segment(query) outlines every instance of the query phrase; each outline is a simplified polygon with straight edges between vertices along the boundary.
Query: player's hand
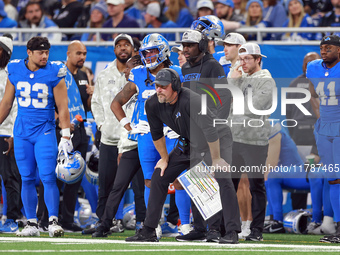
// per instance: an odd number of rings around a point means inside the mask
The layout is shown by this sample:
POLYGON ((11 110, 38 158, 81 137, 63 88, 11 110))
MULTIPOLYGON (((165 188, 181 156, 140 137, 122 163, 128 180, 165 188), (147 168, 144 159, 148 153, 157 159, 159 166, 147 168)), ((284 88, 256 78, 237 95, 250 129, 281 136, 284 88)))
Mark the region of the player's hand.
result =
POLYGON ((88 95, 92 95, 94 91, 94 86, 92 86, 88 84, 86 84, 86 92, 88 95))
POLYGON ((230 170, 230 165, 222 158, 216 158, 218 159, 214 159, 212 160, 212 164, 214 171, 210 172, 215 176, 215 172, 220 171, 225 172, 229 172, 230 170))
POLYGON ((177 139, 179 136, 176 132, 169 128, 167 133, 167 137, 170 139, 177 139))
POLYGON ((268 169, 265 173, 264 171, 264 181, 267 181, 268 180, 268 176, 270 172, 268 169))
POLYGON ((161 171, 160 176, 163 176, 166 168, 167 168, 168 164, 168 159, 161 158, 157 163, 154 169, 155 169, 159 168, 161 171))
POLYGON ((63 150, 65 155, 67 155, 67 154, 72 152, 73 150, 73 145, 71 139, 68 139, 64 137, 62 137, 59 144, 58 149, 59 151, 63 150))
POLYGON ((140 120, 138 124, 136 125, 131 125, 131 131, 130 129, 129 134, 146 134, 150 132, 150 127, 148 122, 146 121, 140 120))
POLYGON ((8 150, 5 152, 4 152, 7 156, 11 153, 12 156, 13 154, 13 148, 14 150, 13 141, 13 137, 8 137, 10 138, 4 138, 4 139, 8 144, 8 150))
POLYGON ((234 79, 236 79, 241 78, 242 74, 241 67, 242 69, 241 64, 239 64, 233 71, 231 74, 231 78, 234 79))

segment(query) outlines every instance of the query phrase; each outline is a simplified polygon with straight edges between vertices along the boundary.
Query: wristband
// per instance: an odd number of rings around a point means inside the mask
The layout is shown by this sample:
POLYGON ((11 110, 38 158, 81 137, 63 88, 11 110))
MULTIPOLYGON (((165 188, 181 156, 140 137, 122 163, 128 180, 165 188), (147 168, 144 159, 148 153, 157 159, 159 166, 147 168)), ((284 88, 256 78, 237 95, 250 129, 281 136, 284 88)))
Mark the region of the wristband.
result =
POLYGON ((62 129, 61 132, 62 137, 70 137, 71 136, 70 133, 70 128, 64 128, 66 129, 62 129))
POLYGON ((129 118, 125 117, 121 119, 120 122, 120 123, 123 128, 126 124, 130 123, 130 122, 129 118))

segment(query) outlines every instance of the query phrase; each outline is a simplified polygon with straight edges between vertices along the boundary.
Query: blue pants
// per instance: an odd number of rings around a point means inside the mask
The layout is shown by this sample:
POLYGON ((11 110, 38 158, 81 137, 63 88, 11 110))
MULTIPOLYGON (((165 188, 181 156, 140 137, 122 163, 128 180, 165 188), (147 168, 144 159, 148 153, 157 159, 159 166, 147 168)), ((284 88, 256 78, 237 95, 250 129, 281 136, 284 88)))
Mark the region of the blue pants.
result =
POLYGON ((59 191, 56 182, 55 170, 58 151, 55 130, 50 131, 31 138, 25 139, 18 137, 14 137, 14 149, 16 160, 20 174, 22 178, 22 190, 21 192, 22 200, 26 214, 27 219, 36 219, 37 195, 35 186, 37 166, 39 170, 39 175, 44 187, 44 192, 45 202, 49 213, 49 217, 54 216, 58 217, 59 203, 59 191))

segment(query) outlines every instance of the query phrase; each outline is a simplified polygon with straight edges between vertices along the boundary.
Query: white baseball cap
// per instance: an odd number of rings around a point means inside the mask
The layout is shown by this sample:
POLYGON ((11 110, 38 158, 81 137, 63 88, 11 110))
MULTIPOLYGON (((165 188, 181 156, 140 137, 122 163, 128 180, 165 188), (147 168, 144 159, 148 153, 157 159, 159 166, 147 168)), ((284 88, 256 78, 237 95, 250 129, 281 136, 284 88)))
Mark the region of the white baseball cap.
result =
POLYGON ((197 10, 199 10, 201 8, 205 7, 211 9, 213 12, 214 10, 214 6, 211 0, 199 0, 197 3, 197 10))
POLYGON ((228 33, 224 39, 217 42, 218 45, 222 45, 223 47, 224 43, 232 44, 241 45, 242 45, 246 43, 246 41, 245 39, 241 34, 232 32, 233 33, 228 33))
POLYGON ((115 47, 117 43, 121 40, 127 40, 134 48, 134 43, 132 37, 130 35, 126 34, 120 34, 114 39, 113 46, 115 47))
POLYGON ((245 43, 239 48, 239 52, 238 54, 239 56, 251 54, 249 55, 259 55, 266 58, 268 56, 266 56, 262 54, 261 55, 261 51, 259 45, 255 43, 245 43))
POLYGON ((152 2, 147 5, 146 12, 147 13, 152 16, 154 16, 158 18, 161 16, 161 8, 159 3, 157 2, 152 2))
POLYGON ((116 5, 125 4, 125 0, 107 0, 106 3, 109 4, 116 5))
POLYGON ((172 47, 172 50, 170 51, 177 53, 180 51, 183 51, 183 45, 179 45, 181 46, 176 46, 172 47))
POLYGON ((5 36, 1 36, 0 39, 0 46, 3 50, 7 52, 10 57, 13 51, 13 42, 11 38, 12 38, 11 35, 5 34, 5 36))

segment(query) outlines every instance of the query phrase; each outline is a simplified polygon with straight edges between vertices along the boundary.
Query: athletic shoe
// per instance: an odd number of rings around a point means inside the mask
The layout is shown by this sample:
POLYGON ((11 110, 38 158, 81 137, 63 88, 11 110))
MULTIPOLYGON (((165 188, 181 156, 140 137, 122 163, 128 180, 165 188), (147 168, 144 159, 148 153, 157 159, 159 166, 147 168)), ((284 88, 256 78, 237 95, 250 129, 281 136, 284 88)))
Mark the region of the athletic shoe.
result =
POLYGON ((157 228, 155 230, 156 235, 158 240, 160 240, 162 237, 162 230, 160 225, 158 224, 157 228))
POLYGON ((219 243, 222 244, 237 244, 239 243, 238 239, 238 235, 236 231, 232 231, 230 232, 229 232, 224 236, 219 239, 219 243))
POLYGON ((147 231, 145 227, 138 231, 137 232, 134 236, 126 238, 125 241, 128 242, 157 242, 159 241, 156 235, 156 234, 155 230, 151 231, 152 232, 147 231))
POLYGON ((110 228, 110 232, 113 233, 122 233, 126 230, 125 229, 122 223, 122 220, 115 220, 114 218, 113 222, 113 226, 110 228))
POLYGON ((219 242, 219 240, 221 237, 221 235, 219 231, 215 230, 209 230, 207 234, 206 235, 206 242, 219 242))
POLYGON ((187 241, 196 241, 205 242, 206 240, 206 234, 205 232, 201 232, 194 229, 193 230, 188 233, 188 234, 180 236, 177 236, 175 239, 178 241, 184 242, 187 241))
POLYGON ((20 228, 24 228, 26 226, 27 222, 27 218, 24 216, 23 216, 15 221, 18 223, 18 227, 20 228))
POLYGON ((165 223, 161 225, 162 235, 168 237, 177 237, 175 236, 179 235, 178 229, 177 225, 173 225, 173 224, 169 222, 165 222, 165 223))
POLYGON ((101 225, 101 221, 99 220, 95 225, 88 229, 84 229, 82 232, 83 235, 88 235, 92 234, 91 235, 95 232, 96 232, 96 229, 101 225))
POLYGON ((36 223, 32 223, 29 221, 27 221, 27 223, 23 230, 20 232, 18 232, 17 231, 16 236, 24 237, 31 236, 40 236, 40 231, 39 233, 38 225, 36 223))
POLYGON ((73 222, 74 223, 69 224, 71 223, 63 223, 62 225, 63 230, 64 228, 64 232, 68 232, 79 233, 83 231, 83 229, 75 223, 73 222))
POLYGON ((325 235, 323 234, 330 235, 334 235, 336 233, 336 229, 334 223, 329 223, 331 224, 321 224, 321 226, 313 230, 312 233, 316 235, 325 235))
POLYGON ((191 224, 182 224, 184 225, 180 225, 178 228, 178 233, 179 231, 180 235, 185 235, 189 233, 189 232, 193 230, 193 226, 192 228, 191 224))
POLYGON ((241 233, 238 233, 238 239, 245 240, 245 239, 249 234, 250 236, 251 231, 249 227, 249 226, 244 225, 242 229, 241 227, 242 230, 241 233))
POLYGON ((48 232, 48 225, 43 224, 45 223, 39 222, 38 224, 38 228, 40 232, 48 232))
POLYGON ((314 232, 312 231, 314 231, 322 225, 319 223, 314 222, 310 222, 307 227, 306 230, 302 233, 305 234, 314 234, 314 232))
POLYGON ((251 229, 251 233, 245 238, 245 241, 263 241, 263 239, 262 234, 260 230, 256 228, 252 228, 254 229, 251 229))
POLYGON ((108 235, 108 231, 109 232, 111 231, 103 228, 105 227, 100 226, 98 227, 97 227, 96 231, 92 234, 92 238, 105 237, 109 236, 108 235))
POLYGON ((0 228, 0 232, 5 233, 13 233, 17 232, 19 228, 18 229, 18 224, 12 219, 7 219, 4 225, 0 228))
POLYGON ((63 229, 56 220, 57 219, 53 219, 53 220, 49 222, 48 230, 49 232, 49 236, 52 237, 63 237, 64 235, 64 231, 63 229))
POLYGON ((329 236, 325 236, 319 240, 319 242, 326 243, 340 243, 340 235, 327 235, 329 236))
POLYGON ((284 230, 283 222, 278 221, 274 220, 270 226, 265 229, 269 232, 265 232, 268 233, 285 233, 285 228, 284 230))

